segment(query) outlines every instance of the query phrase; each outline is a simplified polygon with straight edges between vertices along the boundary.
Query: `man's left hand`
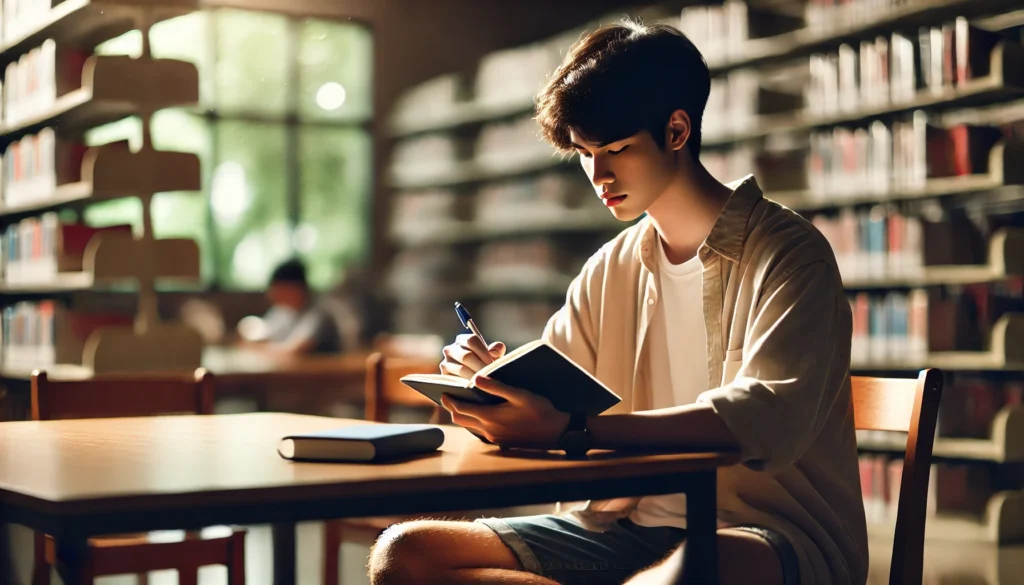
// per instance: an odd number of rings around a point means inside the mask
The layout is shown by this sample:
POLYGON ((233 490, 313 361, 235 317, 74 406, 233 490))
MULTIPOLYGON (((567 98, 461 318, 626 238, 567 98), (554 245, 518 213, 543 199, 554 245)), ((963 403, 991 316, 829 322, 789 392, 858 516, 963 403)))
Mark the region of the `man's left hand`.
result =
POLYGON ((548 399, 524 390, 511 387, 489 378, 476 375, 473 380, 476 388, 507 400, 501 404, 487 405, 475 404, 454 398, 446 394, 442 396, 442 405, 451 413, 453 422, 468 429, 475 431, 491 442, 503 447, 521 447, 545 449, 556 449, 559 438, 569 422, 570 415, 556 410, 548 399))

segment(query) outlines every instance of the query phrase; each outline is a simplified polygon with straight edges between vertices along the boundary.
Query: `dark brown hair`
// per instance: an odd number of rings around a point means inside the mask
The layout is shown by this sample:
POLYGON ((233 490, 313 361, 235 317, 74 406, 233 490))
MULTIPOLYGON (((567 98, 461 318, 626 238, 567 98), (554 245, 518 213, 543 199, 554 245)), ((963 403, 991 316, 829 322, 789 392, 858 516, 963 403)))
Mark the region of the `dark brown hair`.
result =
POLYGON ((692 125, 687 147, 695 161, 700 153, 701 121, 710 91, 710 73, 701 53, 683 33, 668 25, 645 25, 626 19, 617 24, 601 27, 575 43, 536 99, 536 115, 545 139, 563 152, 572 152, 570 131, 574 131, 589 142, 605 145, 647 130, 662 149, 665 145, 665 129, 672 112, 681 109, 689 115, 692 125))

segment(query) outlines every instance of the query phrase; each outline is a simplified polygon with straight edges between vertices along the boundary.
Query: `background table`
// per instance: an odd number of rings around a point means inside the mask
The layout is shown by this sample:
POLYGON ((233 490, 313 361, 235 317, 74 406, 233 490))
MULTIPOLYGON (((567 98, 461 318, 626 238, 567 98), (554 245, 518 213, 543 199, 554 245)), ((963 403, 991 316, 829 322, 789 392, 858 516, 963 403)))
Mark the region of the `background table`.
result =
MULTIPOLYGON (((55 536, 73 551, 93 535, 154 530, 196 528, 209 525, 278 523, 284 527, 299 521, 346 517, 414 514, 637 495, 687 492, 688 536, 686 569, 707 583, 717 572, 715 477, 717 468, 735 463, 739 456, 728 453, 620 454, 598 451, 586 460, 574 461, 556 453, 504 451, 483 444, 461 428, 445 427, 446 441, 439 453, 402 462, 358 465, 291 463, 276 455, 277 443, 285 435, 367 422, 277 413, 0 423, 0 520, 22 524, 55 536)), ((275 551, 275 579, 278 584, 294 583, 294 542, 283 532, 288 550, 275 551)), ((71 573, 64 582, 71 585, 78 579, 71 573)))

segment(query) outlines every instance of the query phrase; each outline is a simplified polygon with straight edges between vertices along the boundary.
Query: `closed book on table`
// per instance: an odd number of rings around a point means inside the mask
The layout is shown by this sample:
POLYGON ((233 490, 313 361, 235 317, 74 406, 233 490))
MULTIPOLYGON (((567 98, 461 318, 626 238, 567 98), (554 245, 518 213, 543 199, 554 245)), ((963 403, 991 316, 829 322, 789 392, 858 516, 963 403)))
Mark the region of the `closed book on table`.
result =
POLYGON ((291 460, 304 461, 365 462, 386 460, 427 453, 435 451, 444 443, 444 431, 437 426, 421 424, 361 424, 309 433, 292 435, 282 438, 278 450, 281 457, 291 460))

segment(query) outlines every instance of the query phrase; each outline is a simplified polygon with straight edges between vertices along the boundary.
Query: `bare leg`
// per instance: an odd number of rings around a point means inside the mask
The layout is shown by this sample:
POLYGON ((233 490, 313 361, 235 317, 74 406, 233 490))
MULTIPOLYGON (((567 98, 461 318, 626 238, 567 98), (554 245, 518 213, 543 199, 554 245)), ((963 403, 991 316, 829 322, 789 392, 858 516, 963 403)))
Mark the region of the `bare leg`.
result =
POLYGON ((501 584, 516 585, 559 585, 553 581, 522 571, 517 558, 488 526, 470 522, 416 521, 396 525, 386 530, 374 546, 369 559, 369 574, 372 585, 402 585, 413 583, 424 585, 501 584))
MULTIPOLYGON (((774 548, 765 540, 749 532, 724 529, 718 531, 719 567, 719 577, 721 585, 782 585, 783 581, 782 565, 774 548)), ((628 581, 626 585, 676 585, 682 565, 683 548, 679 547, 664 561, 638 574, 628 581)))

